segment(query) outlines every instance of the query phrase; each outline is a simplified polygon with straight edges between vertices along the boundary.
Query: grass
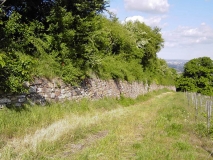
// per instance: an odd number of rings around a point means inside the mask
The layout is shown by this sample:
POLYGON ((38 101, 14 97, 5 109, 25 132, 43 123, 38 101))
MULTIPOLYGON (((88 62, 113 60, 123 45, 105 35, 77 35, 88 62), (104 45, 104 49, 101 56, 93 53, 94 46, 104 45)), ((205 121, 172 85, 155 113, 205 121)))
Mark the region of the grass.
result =
POLYGON ((0 159, 89 159, 93 160, 106 159, 114 160, 121 159, 163 159, 204 159, 211 158, 210 154, 211 150, 211 141, 205 137, 201 138, 199 134, 196 130, 197 125, 194 121, 191 108, 187 107, 187 102, 182 93, 167 92, 165 89, 157 92, 153 92, 143 96, 141 96, 134 100, 123 97, 119 100, 106 98, 98 101, 89 101, 85 99, 80 102, 66 102, 62 104, 52 104, 48 107, 32 107, 26 106, 26 108, 18 112, 7 109, 0 111, 0 115, 2 118, 0 122, 0 131, 1 135, 0 146, 0 159))
POLYGON ((91 101, 87 99, 83 99, 79 102, 69 101, 62 103, 49 104, 51 105, 45 107, 35 106, 34 107, 30 106, 26 106, 19 108, 6 108, 0 111, 0 139, 4 138, 9 139, 15 137, 20 137, 34 132, 40 128, 46 127, 54 122, 59 120, 71 114, 81 115, 89 112, 104 111, 115 109, 121 106, 127 106, 132 105, 140 101, 144 101, 150 98, 155 95, 160 94, 168 90, 160 90, 155 92, 154 92, 141 96, 134 100, 130 98, 123 97, 120 99, 106 98, 96 101, 91 101))

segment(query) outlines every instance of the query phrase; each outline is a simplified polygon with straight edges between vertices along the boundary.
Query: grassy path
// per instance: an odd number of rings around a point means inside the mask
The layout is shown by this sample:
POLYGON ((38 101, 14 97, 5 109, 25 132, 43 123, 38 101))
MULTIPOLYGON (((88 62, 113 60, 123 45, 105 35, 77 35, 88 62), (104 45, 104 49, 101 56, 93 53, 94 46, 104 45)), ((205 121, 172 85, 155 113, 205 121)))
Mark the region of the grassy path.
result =
POLYGON ((74 159, 109 160, 132 159, 136 160, 165 159, 179 159, 207 159, 211 157, 207 151, 202 148, 203 142, 195 134, 193 128, 192 117, 186 107, 185 108, 186 103, 182 94, 170 92, 167 92, 154 97, 152 99, 126 107, 121 106, 111 110, 95 109, 83 114, 71 113, 68 114, 59 120, 30 134, 27 134, 22 137, 14 137, 8 140, 7 142, 1 150, 1 159, 74 159))

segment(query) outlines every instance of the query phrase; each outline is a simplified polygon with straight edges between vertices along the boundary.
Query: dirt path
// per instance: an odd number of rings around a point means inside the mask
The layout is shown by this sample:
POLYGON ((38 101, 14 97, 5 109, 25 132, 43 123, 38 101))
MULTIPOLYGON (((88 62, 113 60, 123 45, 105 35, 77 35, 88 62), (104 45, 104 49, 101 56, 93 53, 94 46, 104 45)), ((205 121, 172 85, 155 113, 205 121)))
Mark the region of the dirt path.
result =
MULTIPOLYGON (((134 108, 145 105, 151 101, 155 100, 157 98, 162 98, 170 94, 172 94, 172 92, 168 92, 157 96, 149 100, 136 105, 125 108, 119 108, 109 111, 94 113, 89 113, 85 115, 81 116, 73 114, 50 125, 48 127, 37 130, 34 134, 27 135, 22 139, 13 139, 7 143, 7 145, 3 148, 4 152, 6 150, 13 150, 13 152, 18 153, 20 157, 26 152, 30 151, 36 152, 37 147, 40 143, 45 141, 48 142, 53 142, 57 140, 64 135, 79 127, 87 127, 97 123, 101 121, 108 121, 116 118, 123 117, 128 117, 129 114, 133 114, 133 112, 138 112, 134 108)), ((74 143, 68 144, 70 149, 71 150, 66 153, 65 151, 63 154, 68 154, 76 152, 85 148, 90 145, 97 140, 102 138, 106 136, 108 133, 107 129, 106 131, 101 131, 94 135, 92 135, 83 139, 81 143, 73 144, 74 143)), ((147 114, 145 118, 147 122, 152 117, 147 114)))

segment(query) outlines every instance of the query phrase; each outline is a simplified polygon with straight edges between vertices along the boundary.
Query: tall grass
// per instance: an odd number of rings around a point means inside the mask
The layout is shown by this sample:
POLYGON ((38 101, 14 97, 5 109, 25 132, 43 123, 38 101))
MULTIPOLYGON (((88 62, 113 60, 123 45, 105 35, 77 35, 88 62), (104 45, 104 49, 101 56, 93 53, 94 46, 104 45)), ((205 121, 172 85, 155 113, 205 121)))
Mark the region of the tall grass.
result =
POLYGON ((15 119, 11 121, 7 121, 8 125, 8 130, 13 127, 10 132, 12 136, 8 137, 5 128, 1 129, 1 134, 0 151, 2 154, 0 159, 92 159, 113 159, 111 160, 124 159, 206 159, 210 156, 208 152, 202 148, 202 145, 209 147, 209 143, 201 141, 195 133, 194 117, 191 116, 190 107, 187 108, 187 102, 182 94, 178 93, 173 93, 163 90, 155 92, 139 97, 135 100, 123 97, 119 99, 106 98, 98 101, 91 101, 84 99, 79 102, 66 102, 62 104, 52 104, 46 107, 31 107, 27 106, 24 110, 17 112, 13 110, 5 109, 0 114, 6 118, 8 114, 13 114, 15 119), (15 127, 15 120, 24 121, 15 127), (32 123, 33 115, 38 118, 32 123), (32 125, 26 126, 27 122, 32 125))
POLYGON ((130 98, 123 97, 123 95, 120 99, 110 98, 104 98, 100 100, 95 101, 91 101, 87 99, 83 99, 78 102, 72 101, 68 101, 61 103, 53 103, 49 105, 44 107, 38 106, 31 106, 27 105, 23 107, 7 108, 0 110, 0 138, 6 138, 20 137, 26 134, 32 133, 38 129, 38 128, 42 128, 48 126, 48 125, 73 113, 79 115, 98 110, 111 110, 116 108, 120 106, 128 106, 148 99, 155 95, 168 91, 165 88, 165 90, 161 90, 150 93, 143 96, 139 96, 138 98, 134 100, 130 98))
POLYGON ((107 129, 111 132, 104 138, 100 140, 93 145, 74 155, 73 159, 110 159, 114 160, 121 159, 136 159, 140 160, 145 159, 172 159, 170 160, 179 159, 183 159, 187 160, 192 159, 206 159, 210 157, 208 152, 203 149, 201 140, 194 133, 195 129, 194 126, 193 119, 190 115, 190 111, 186 107, 186 102, 182 94, 167 95, 162 98, 158 96, 154 100, 143 103, 139 105, 134 105, 127 109, 129 114, 113 121, 110 121, 102 127, 102 130, 107 129))

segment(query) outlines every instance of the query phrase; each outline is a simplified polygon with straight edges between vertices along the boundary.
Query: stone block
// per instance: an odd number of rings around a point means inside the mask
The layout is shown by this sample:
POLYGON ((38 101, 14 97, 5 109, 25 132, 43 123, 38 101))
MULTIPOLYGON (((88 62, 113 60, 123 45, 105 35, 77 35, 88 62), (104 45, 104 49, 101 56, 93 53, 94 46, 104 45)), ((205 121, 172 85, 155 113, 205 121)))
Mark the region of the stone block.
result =
POLYGON ((55 93, 51 93, 50 98, 53 99, 57 96, 56 95, 55 93))
POLYGON ((71 92, 69 92, 65 94, 65 97, 68 98, 72 96, 71 92))
POLYGON ((47 85, 48 87, 53 88, 55 87, 54 83, 48 82, 47 85))
POLYGON ((26 98, 26 95, 24 94, 20 95, 15 96, 18 98, 26 98))
POLYGON ((75 89, 75 91, 77 95, 81 95, 81 91, 79 87, 78 89, 75 89))
POLYGON ((46 87, 45 86, 42 90, 43 93, 49 93, 53 92, 52 88, 46 87))
POLYGON ((66 89, 61 89, 61 94, 64 94, 68 91, 66 89))
POLYGON ((30 86, 29 91, 29 93, 36 93, 37 91, 37 87, 35 86, 30 86))
POLYGON ((26 82, 23 82, 23 87, 25 88, 29 88, 30 87, 30 83, 28 81, 24 81, 26 82))
POLYGON ((0 104, 0 109, 2 109, 7 106, 4 104, 0 104))
POLYGON ((0 100, 0 104, 10 104, 11 102, 11 100, 7 98, 3 98, 1 99, 0 100))
POLYGON ((43 93, 43 91, 44 93, 43 88, 37 88, 37 93, 43 93))
POLYGON ((61 95, 61 94, 60 90, 56 90, 55 93, 56 98, 57 97, 61 95))
POLYGON ((40 85, 44 82, 42 81, 44 80, 36 78, 34 81, 34 84, 39 85, 40 85))
POLYGON ((46 99, 50 98, 52 96, 49 94, 45 94, 42 96, 46 99))
POLYGON ((22 103, 15 103, 14 105, 17 107, 21 107, 22 105, 22 103))
POLYGON ((21 103, 22 103, 26 102, 26 98, 18 98, 18 102, 21 103))
POLYGON ((61 100, 66 98, 65 95, 61 94, 63 95, 58 96, 58 99, 61 100))
POLYGON ((15 96, 13 96, 9 98, 11 101, 17 101, 18 98, 15 96))

